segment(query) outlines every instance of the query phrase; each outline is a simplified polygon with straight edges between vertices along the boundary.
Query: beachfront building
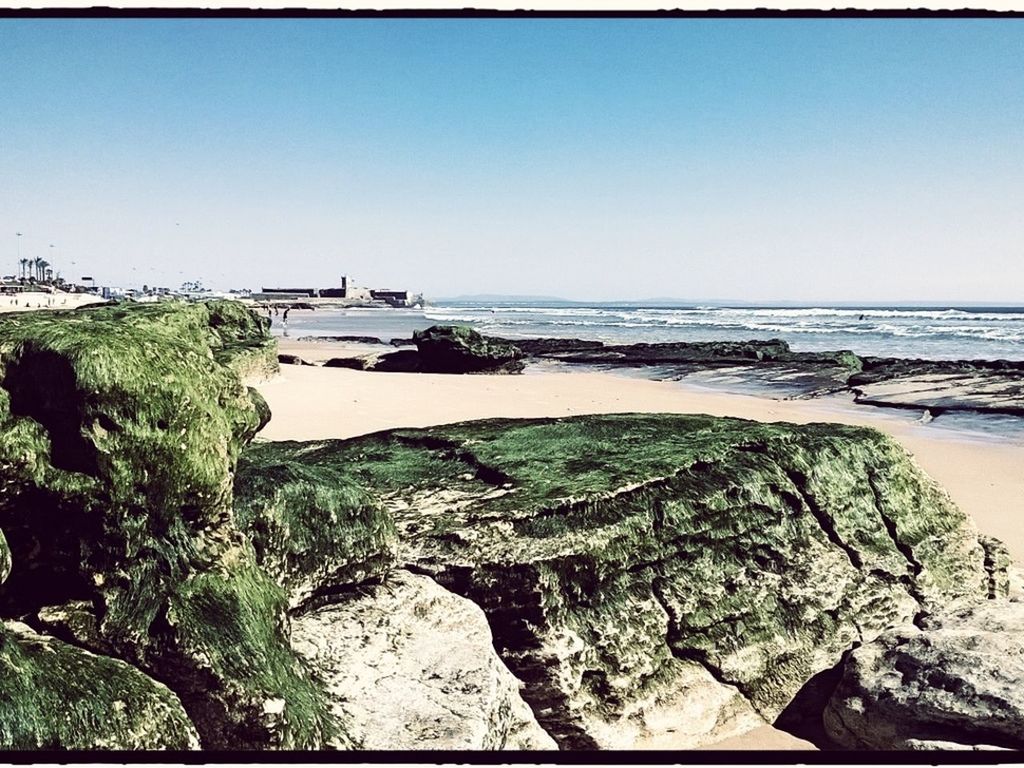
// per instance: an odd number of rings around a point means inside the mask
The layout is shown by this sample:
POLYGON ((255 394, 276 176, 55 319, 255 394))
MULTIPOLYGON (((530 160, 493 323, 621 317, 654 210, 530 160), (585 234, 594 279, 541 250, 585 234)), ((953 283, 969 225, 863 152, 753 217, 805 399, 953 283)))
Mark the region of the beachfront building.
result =
POLYGON ((311 299, 337 299, 354 302, 383 303, 397 307, 414 305, 415 300, 407 290, 372 289, 356 286, 347 275, 342 275, 340 286, 327 288, 313 288, 309 287, 291 288, 263 287, 259 293, 253 293, 251 298, 257 301, 301 301, 311 299))

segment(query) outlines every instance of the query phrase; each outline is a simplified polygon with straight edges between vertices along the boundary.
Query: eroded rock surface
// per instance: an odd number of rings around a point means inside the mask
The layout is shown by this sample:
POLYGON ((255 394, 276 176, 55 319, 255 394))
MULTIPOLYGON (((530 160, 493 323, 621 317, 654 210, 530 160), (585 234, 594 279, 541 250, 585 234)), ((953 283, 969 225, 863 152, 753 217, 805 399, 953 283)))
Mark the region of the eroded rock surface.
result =
MULTIPOLYGON (((524 694, 542 726, 564 747, 622 746, 624 741, 657 740, 669 732, 669 724, 636 726, 657 721, 660 703, 697 664, 763 720, 771 723, 810 677, 837 664, 848 648, 956 602, 980 599, 1002 582, 970 522, 893 441, 872 430, 834 425, 770 425, 709 417, 631 414, 536 420, 489 420, 423 430, 399 430, 346 441, 252 446, 252 453, 334 467, 382 494, 397 523, 403 561, 433 575, 442 585, 482 606, 488 617, 500 655, 526 686, 524 694)), ((738 711, 733 697, 721 695, 723 719, 738 711)), ((693 735, 693 743, 726 737, 712 732, 693 735)))
POLYGON ((989 600, 946 614, 929 617, 921 629, 911 626, 892 630, 850 653, 839 684, 824 714, 827 735, 841 746, 854 749, 879 749, 1024 748, 1024 602, 989 600))
POLYGON ((96 655, 53 638, 38 634, 19 622, 3 622, 0 626, 0 749, 98 749, 123 750, 168 749, 183 750, 199 748, 198 736, 178 697, 166 687, 121 661, 96 655))
POLYGON ((68 313, 29 313, 0 320, 0 523, 13 555, 11 575, 0 591, 0 616, 22 616, 46 607, 86 602, 95 610, 95 638, 72 637, 90 622, 66 621, 70 640, 98 646, 167 684, 177 693, 199 731, 205 748, 319 747, 325 736, 324 703, 287 641, 287 595, 258 565, 252 544, 232 521, 232 476, 240 449, 270 417, 265 402, 239 379, 274 351, 264 321, 234 302, 170 303, 89 309, 68 313), (267 712, 266 702, 281 700, 285 705, 267 712))
POLYGON ((288 591, 290 605, 294 608, 312 599, 354 586, 370 579, 381 579, 396 563, 397 539, 393 520, 376 494, 355 482, 337 467, 306 461, 278 459, 270 453, 250 452, 239 462, 234 483, 234 507, 236 523, 254 544, 258 563, 288 591))
POLYGON ((427 577, 399 570, 392 573, 385 583, 360 590, 345 601, 315 610, 293 619, 293 645, 326 682, 334 714, 360 749, 392 749, 554 749, 554 741, 541 729, 519 693, 519 683, 496 655, 484 614, 476 605, 441 588, 427 577))

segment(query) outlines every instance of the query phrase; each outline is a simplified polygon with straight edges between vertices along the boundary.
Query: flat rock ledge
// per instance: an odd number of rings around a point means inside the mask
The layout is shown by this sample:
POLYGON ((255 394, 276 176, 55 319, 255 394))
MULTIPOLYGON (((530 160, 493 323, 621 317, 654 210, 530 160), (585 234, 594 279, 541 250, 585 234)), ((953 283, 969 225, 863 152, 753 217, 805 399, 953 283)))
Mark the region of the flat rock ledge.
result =
MULTIPOLYGON (((981 540, 971 522, 893 441, 872 430, 834 425, 770 425, 700 416, 619 414, 555 419, 478 421, 420 430, 395 430, 348 440, 250 445, 243 465, 300 465, 318 476, 345 476, 379 493, 396 526, 399 563, 484 609, 499 657, 524 684, 523 695, 543 729, 564 749, 687 748, 711 744, 774 722, 813 677, 836 667, 851 648, 870 643, 886 631, 968 603, 1008 595, 1007 557, 994 541, 981 540)), ((825 699, 813 715, 820 721, 825 699)))
POLYGON ((924 749, 1024 749, 1024 601, 991 600, 927 619, 922 629, 912 626, 894 629, 851 653, 844 667, 843 675, 824 712, 826 734, 841 747, 855 749, 919 750, 924 749))
POLYGON ((360 749, 519 750, 556 749, 555 742, 541 728, 519 693, 520 684, 495 653, 485 615, 478 606, 445 590, 428 577, 397 570, 383 584, 367 587, 347 602, 330 605, 296 618, 292 622, 292 646, 326 684, 334 717, 343 722, 350 738, 360 749))

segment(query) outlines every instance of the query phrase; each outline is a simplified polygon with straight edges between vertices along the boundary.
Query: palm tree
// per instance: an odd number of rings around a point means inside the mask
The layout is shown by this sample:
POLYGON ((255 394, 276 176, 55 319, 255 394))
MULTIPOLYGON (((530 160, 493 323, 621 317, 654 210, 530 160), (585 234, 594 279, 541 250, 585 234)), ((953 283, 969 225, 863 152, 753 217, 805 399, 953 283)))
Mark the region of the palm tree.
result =
POLYGON ((35 274, 35 280, 38 282, 42 280, 41 266, 43 261, 41 257, 36 257, 33 261, 33 266, 35 274))
POLYGON ((30 260, 26 258, 22 258, 19 261, 19 265, 20 269, 19 276, 23 281, 26 276, 28 265, 30 260))

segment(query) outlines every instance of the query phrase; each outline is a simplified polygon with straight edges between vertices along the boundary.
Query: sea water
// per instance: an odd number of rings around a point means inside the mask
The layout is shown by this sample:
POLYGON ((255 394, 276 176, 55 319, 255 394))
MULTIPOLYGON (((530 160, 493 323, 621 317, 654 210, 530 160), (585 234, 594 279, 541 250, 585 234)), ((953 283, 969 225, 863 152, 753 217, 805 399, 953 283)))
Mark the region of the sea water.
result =
MULTIPOLYGON (((772 339, 785 339, 794 351, 824 351, 849 349, 860 355, 936 359, 1001 359, 1024 360, 1024 307, 876 307, 758 307, 550 303, 483 303, 455 302, 434 304, 422 309, 356 308, 344 310, 290 311, 288 335, 372 335, 385 340, 410 337, 413 330, 436 324, 467 324, 486 334, 514 338, 547 337, 579 338, 614 343, 772 339)), ((280 317, 275 317, 275 331, 283 331, 280 317)))

